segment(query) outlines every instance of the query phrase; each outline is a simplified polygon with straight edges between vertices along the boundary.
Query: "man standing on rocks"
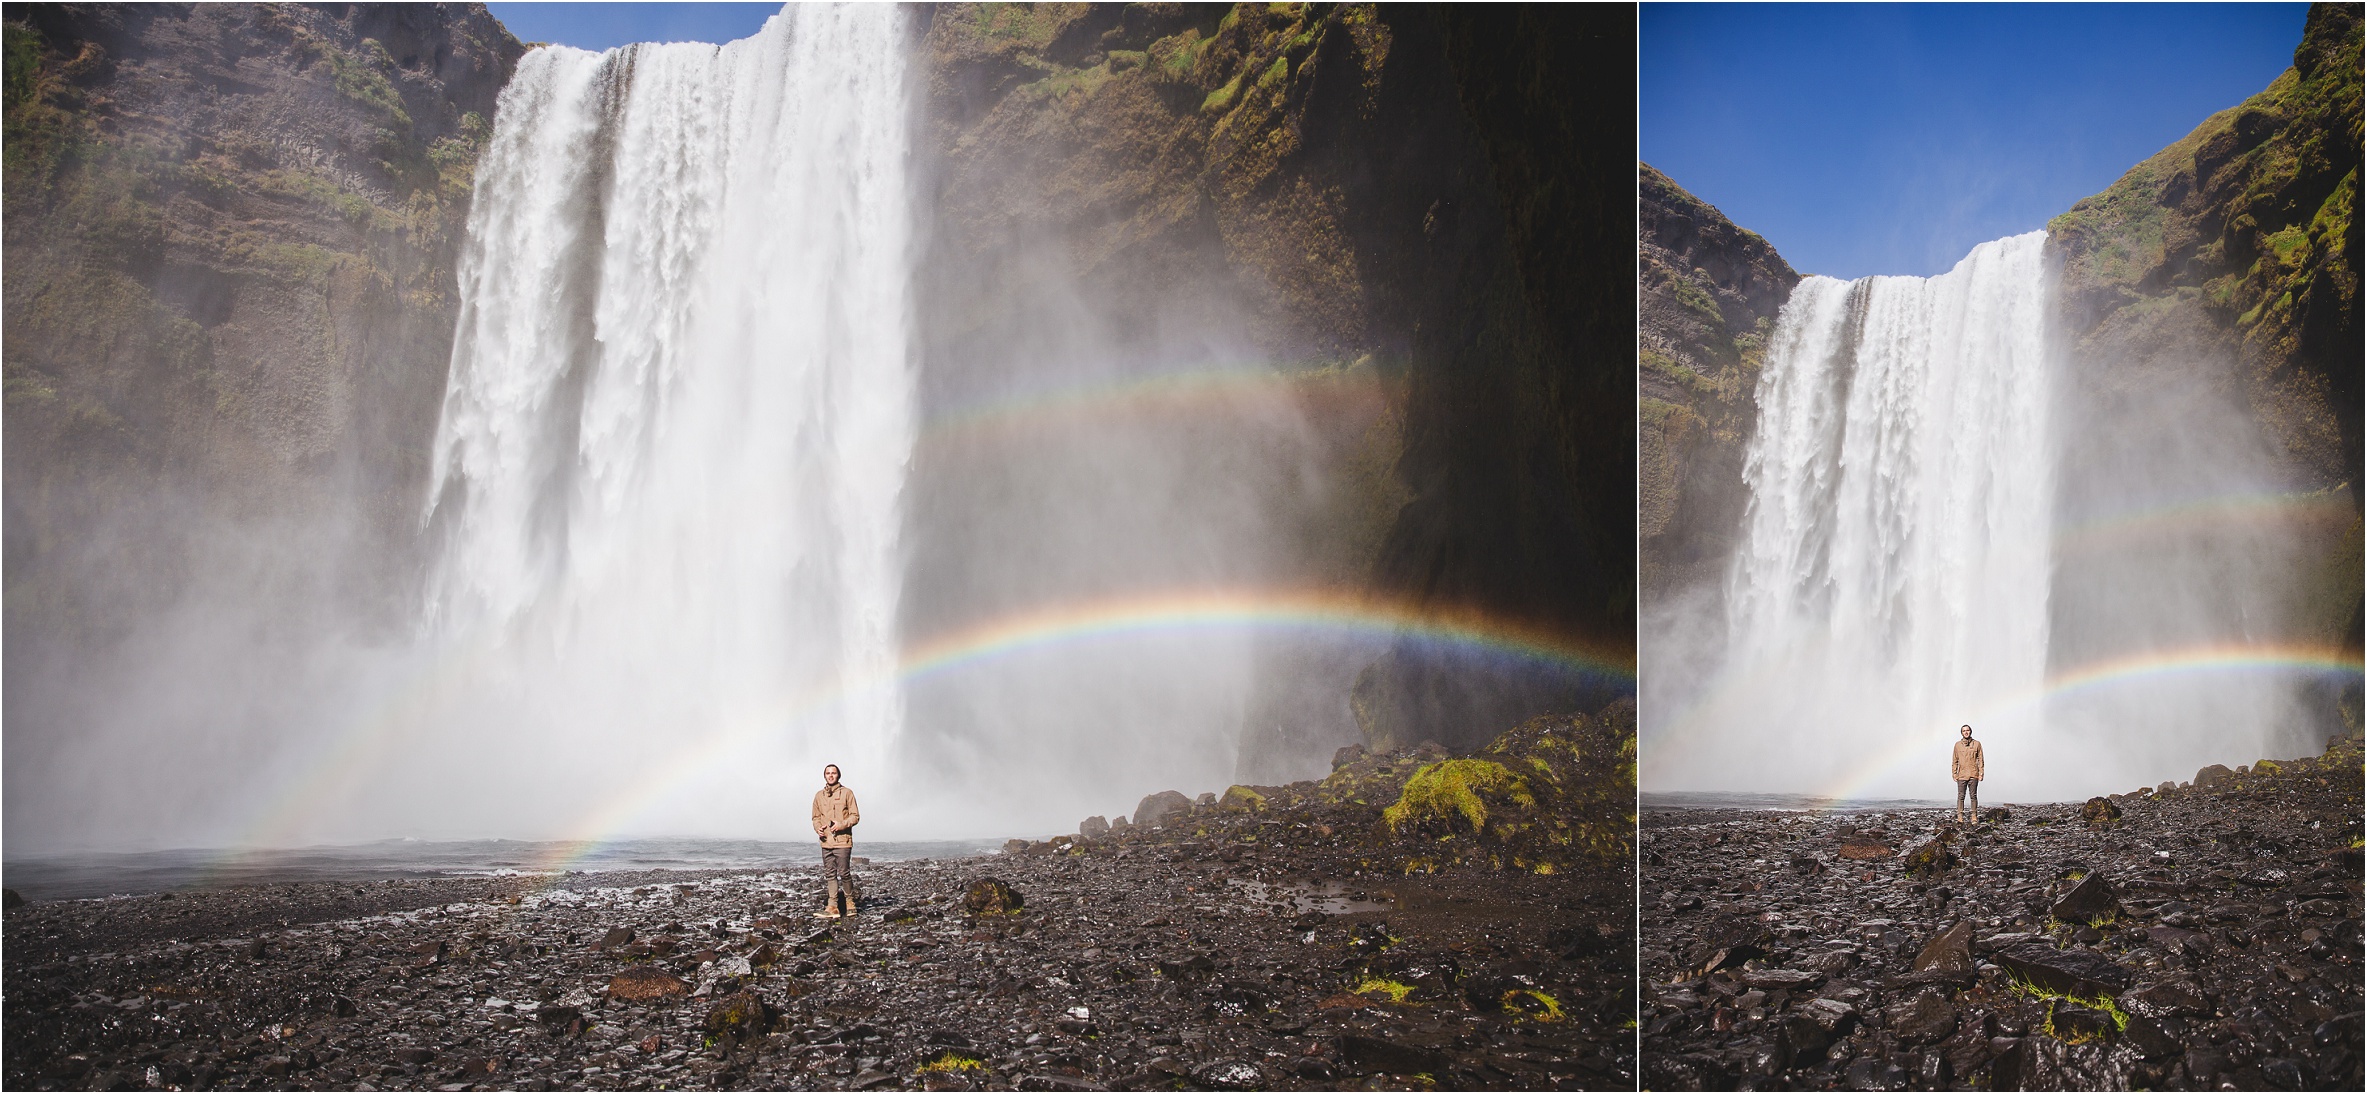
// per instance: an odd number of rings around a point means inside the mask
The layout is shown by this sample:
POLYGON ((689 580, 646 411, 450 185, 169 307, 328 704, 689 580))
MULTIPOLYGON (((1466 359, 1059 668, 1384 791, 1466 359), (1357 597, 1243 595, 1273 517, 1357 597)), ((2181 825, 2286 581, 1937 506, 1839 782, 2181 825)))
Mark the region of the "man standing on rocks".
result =
POLYGON ((859 822, 859 810, 852 791, 840 783, 840 768, 831 763, 823 768, 824 787, 813 797, 812 820, 823 854, 823 875, 826 885, 826 903, 818 917, 833 918, 854 914, 859 897, 851 873, 852 830, 859 822), (844 912, 839 908, 842 891, 845 897, 844 912))
POLYGON ((1961 727, 1961 739, 1953 745, 1952 766, 1952 777, 1957 786, 1957 820, 1966 823, 1977 822, 1980 809, 1978 802, 1978 783, 1985 775, 1983 747, 1974 737, 1972 729, 1968 724, 1961 727), (1968 796, 1971 810, 1967 811, 1968 796))

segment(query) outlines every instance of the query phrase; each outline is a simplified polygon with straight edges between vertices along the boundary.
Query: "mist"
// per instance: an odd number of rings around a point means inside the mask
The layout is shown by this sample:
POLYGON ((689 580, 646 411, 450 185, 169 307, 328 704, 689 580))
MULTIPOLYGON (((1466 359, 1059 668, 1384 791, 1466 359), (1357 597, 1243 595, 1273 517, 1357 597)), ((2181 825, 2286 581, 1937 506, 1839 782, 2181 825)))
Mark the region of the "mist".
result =
POLYGON ((803 839, 805 800, 828 762, 864 797, 867 839, 1040 835, 1130 810, 1143 794, 1319 776, 1332 749, 1358 738, 1350 686, 1395 637, 1387 625, 1292 617, 1312 594, 1354 603, 1404 490, 1392 480, 1402 365, 1352 347, 1296 343, 1263 325, 1211 239, 1176 241, 1161 291, 1101 283, 1053 218, 958 203, 957 194, 1003 194, 991 179, 952 180, 928 144, 915 16, 895 8, 790 6, 757 37, 730 44, 531 50, 503 92, 458 267, 461 314, 434 428, 403 453, 413 485, 390 518, 330 484, 317 504, 247 513, 159 496, 126 503, 93 543, 203 542, 124 610, 121 633, 11 638, 7 836, 10 855, 150 847, 284 847, 396 837, 603 840, 642 834, 803 839))
POLYGON ((1803 279, 1783 308, 1756 393, 1757 423, 1746 445, 1747 525, 1720 579, 1643 605, 1642 785, 1645 789, 1790 793, 1842 798, 1943 798, 1949 742, 1969 722, 1988 749, 1985 801, 2069 800, 2191 778, 2200 766, 2315 754, 2332 728, 2333 651, 2321 616, 2341 579, 2312 573, 2352 515, 2344 492, 2298 493, 2224 378, 2233 354, 2203 337, 2073 346, 2059 327, 2053 254, 2038 233, 1985 244, 1940 278, 1803 279))

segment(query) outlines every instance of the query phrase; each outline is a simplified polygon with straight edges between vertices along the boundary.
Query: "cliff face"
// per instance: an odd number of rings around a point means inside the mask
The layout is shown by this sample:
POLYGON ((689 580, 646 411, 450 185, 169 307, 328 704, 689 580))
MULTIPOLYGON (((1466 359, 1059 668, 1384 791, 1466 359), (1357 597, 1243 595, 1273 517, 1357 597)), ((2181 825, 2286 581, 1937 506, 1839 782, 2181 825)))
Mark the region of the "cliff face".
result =
POLYGON ((502 85, 523 49, 480 5, 10 5, 6 27, 5 483, 9 717, 42 699, 41 671, 125 639, 143 620, 183 599, 201 574, 234 571, 297 602, 373 609, 394 591, 414 529, 455 317, 454 259, 463 236, 473 166, 502 85))
POLYGON ((1648 165, 1640 165, 1638 209, 1638 527, 1641 595, 1648 599, 1715 583, 1739 536, 1747 495, 1742 479, 1743 451, 1755 423, 1757 378, 1776 317, 1799 277, 1762 237, 1739 227, 1648 165))
MULTIPOLYGON (((2358 316, 2360 226, 2355 214, 2361 154, 2361 21, 2357 5, 2313 6, 2292 66, 2263 92, 2209 120, 2049 224, 2050 241, 2061 263, 2060 319, 2073 369, 2067 397, 2085 428, 2067 437, 2061 506, 2072 521, 2104 518, 2156 492, 2142 469, 2193 462, 2195 444, 2216 444, 2207 461, 2236 481, 2286 492, 2277 512, 2222 536, 2274 534, 2288 549, 2275 621, 2248 625, 2264 636, 2359 648, 2361 333, 2358 316), (2244 422, 2235 432, 2194 422, 2244 422)), ((2113 588, 2128 577, 2084 572, 2075 557, 2064 561, 2058 629, 2075 649, 2082 640, 2084 608, 2078 588, 2113 588)))
MULTIPOLYGON (((1307 428, 1200 437, 1198 464, 1176 480, 1186 509, 1210 482, 1256 498, 1262 550, 1215 544, 1196 555, 1241 560, 1233 573, 1172 566, 1178 578, 1379 588, 1423 604, 1485 611, 1586 638, 1625 642, 1630 617, 1632 398, 1619 359, 1627 334, 1624 173, 1603 173, 1597 159, 1632 146, 1632 121, 1581 117, 1594 92, 1632 81, 1632 12, 1502 13, 1368 5, 954 5, 934 10, 926 33, 936 198, 924 287, 925 401, 951 407, 982 390, 1215 357, 1251 362, 1266 375, 1328 383, 1300 414, 1307 428)), ((1043 558, 1127 549, 1126 498, 1111 498, 1097 527, 1075 538, 1008 505, 1025 456, 956 461, 924 452, 916 462, 915 510, 937 515, 915 534, 914 628, 988 614, 1045 592, 1035 576, 983 571, 972 543, 1021 536, 1043 558)), ((1393 660, 1369 676, 1359 714, 1373 744, 1433 737, 1483 741, 1510 724, 1393 660)), ((1244 748, 1245 773, 1328 752, 1338 734, 1298 729, 1324 701, 1268 695, 1244 748)), ((1108 565, 1113 584, 1145 569, 1108 565)))

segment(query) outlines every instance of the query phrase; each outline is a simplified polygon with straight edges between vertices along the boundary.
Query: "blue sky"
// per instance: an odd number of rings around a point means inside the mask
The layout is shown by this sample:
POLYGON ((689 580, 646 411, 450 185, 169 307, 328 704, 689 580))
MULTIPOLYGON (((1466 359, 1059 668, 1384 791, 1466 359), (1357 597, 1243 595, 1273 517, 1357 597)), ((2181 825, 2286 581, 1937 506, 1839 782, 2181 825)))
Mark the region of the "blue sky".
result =
POLYGON ((1640 19, 1640 156, 1742 226, 1764 235, 1799 271, 1842 276, 1942 273, 1979 242, 2035 229, 2211 116, 2259 91, 2289 66, 2307 14, 2304 4, 1644 4, 1640 19))
POLYGON ((781 3, 545 3, 505 2, 486 5, 521 41, 558 43, 596 51, 640 41, 704 41, 718 44, 754 35, 769 16, 781 10, 781 3))

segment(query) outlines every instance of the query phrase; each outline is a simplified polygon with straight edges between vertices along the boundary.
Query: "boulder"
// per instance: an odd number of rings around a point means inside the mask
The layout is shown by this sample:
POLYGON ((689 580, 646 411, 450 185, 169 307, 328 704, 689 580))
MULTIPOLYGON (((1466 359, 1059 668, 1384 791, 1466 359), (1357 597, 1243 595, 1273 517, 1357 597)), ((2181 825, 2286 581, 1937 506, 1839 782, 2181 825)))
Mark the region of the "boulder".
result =
POLYGON ((629 927, 616 927, 606 932, 601 939, 592 944, 592 950, 601 951, 620 949, 633 942, 636 936, 635 931, 629 927))
POLYGON ((645 1001, 685 996, 691 991, 691 984, 654 966, 638 965, 629 968, 612 977, 607 987, 607 993, 612 998, 630 1001, 645 1001))
POLYGON ((2169 980, 2141 986, 2122 993, 2117 1001, 2121 1009, 2130 1015, 2157 1019, 2208 1013, 2210 1007, 2200 988, 2191 981, 2169 980))
POLYGON ((1200 808, 1211 808, 1215 806, 1217 799, 1214 792, 1203 792, 1193 801, 1194 805, 1200 808))
POLYGON ((2092 925, 2119 912, 2118 893, 2105 875, 2099 872, 2089 874, 2049 907, 2049 914, 2058 920, 2092 925))
POLYGON ((1842 838, 1838 853, 1841 858, 1855 860, 1871 860, 1891 857, 1895 853, 1889 845, 1877 839, 1853 836, 1842 838))
POLYGON ((2213 764, 2198 770, 2192 784, 2195 789, 2204 789, 2231 782, 2235 773, 2223 765, 2213 764))
POLYGON ((1992 807, 1981 812, 1980 816, 1981 822, 1994 824, 2007 822, 2012 817, 2009 809, 2002 807, 1992 807))
POLYGON ((1336 771, 1364 759, 1368 753, 1362 744, 1351 744, 1336 750, 1332 760, 1332 769, 1336 771))
POLYGON ((1126 815, 1121 814, 1110 821, 1110 833, 1123 832, 1131 827, 1132 823, 1126 815))
POLYGON ((2083 805, 2080 815, 2086 826, 2091 829, 2107 827, 2118 823, 2122 815, 2120 808, 2107 797, 2092 797, 2083 805))
POLYGON ((1188 814, 1191 808, 1191 800, 1180 792, 1169 790, 1146 796, 1139 804, 1133 818, 1133 824, 1138 826, 1157 827, 1188 814))
POLYGON ((754 991, 739 991, 720 999, 710 1007, 701 1026, 716 1042, 734 1047, 754 1041, 768 1032, 774 1016, 771 1008, 754 991))
POLYGON ((1105 838, 1110 833, 1110 824, 1104 816, 1095 815, 1084 819, 1080 824, 1078 834, 1079 838, 1089 840, 1105 838))
POLYGON ((1957 863, 1957 857, 1942 838, 1936 837, 1925 841, 1908 850, 1902 858, 1902 865, 1909 874, 1921 877, 1933 876, 1951 870, 1957 863))
POLYGON ((1992 960, 2011 974, 2047 991, 2082 998, 2093 998, 2116 995, 2127 987, 2131 978, 2128 970, 2102 955, 2083 949, 2058 950, 2040 943, 2024 943, 1994 954, 1992 960))
POLYGON ((1265 796, 1247 786, 1235 785, 1230 787, 1216 803, 1217 808, 1222 812, 1233 813, 1252 813, 1262 811, 1266 803, 1265 796))
POLYGON ((984 878, 972 883, 965 892, 964 907, 972 915, 993 915, 1017 913, 1024 908, 1024 898, 1019 892, 998 879, 984 878))
POLYGON ((1890 1033, 1910 1044, 1941 1041, 1956 1031, 1959 1018, 1957 1011, 1937 989, 1927 989, 1908 1002, 1891 1007, 1884 1013, 1890 1033))
POLYGON ((1913 972, 1919 973, 1935 971, 1969 973, 1975 971, 1975 961, 1971 949, 1972 927, 1968 922, 1957 921, 1929 940, 1918 954, 1911 967, 1913 972))

